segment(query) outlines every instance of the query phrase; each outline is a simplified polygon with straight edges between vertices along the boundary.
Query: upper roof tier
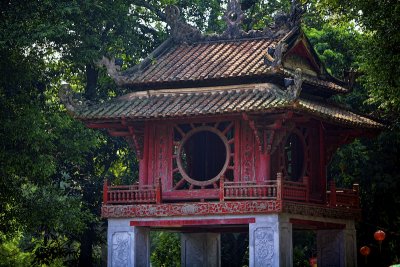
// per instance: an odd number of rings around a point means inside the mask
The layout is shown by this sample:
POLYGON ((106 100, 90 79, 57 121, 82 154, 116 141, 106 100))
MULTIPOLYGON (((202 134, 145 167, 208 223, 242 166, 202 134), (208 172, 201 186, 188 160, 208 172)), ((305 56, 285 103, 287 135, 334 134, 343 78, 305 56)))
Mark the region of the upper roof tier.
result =
POLYGON ((174 6, 168 7, 166 11, 167 22, 171 28, 171 36, 157 48, 140 64, 124 71, 120 71, 113 59, 104 58, 100 63, 106 66, 109 74, 119 86, 125 86, 135 90, 170 88, 205 87, 232 84, 241 84, 259 82, 271 82, 282 85, 285 77, 293 77, 295 69, 301 68, 303 75, 303 92, 326 97, 339 93, 346 93, 345 83, 331 76, 326 70, 306 37, 300 28, 301 6, 294 2, 290 15, 281 15, 276 18, 274 25, 267 27, 263 30, 245 32, 239 27, 243 18, 243 13, 237 1, 233 0, 228 3, 228 8, 224 17, 227 23, 227 29, 222 34, 204 35, 199 30, 184 22, 179 16, 179 9, 174 6))

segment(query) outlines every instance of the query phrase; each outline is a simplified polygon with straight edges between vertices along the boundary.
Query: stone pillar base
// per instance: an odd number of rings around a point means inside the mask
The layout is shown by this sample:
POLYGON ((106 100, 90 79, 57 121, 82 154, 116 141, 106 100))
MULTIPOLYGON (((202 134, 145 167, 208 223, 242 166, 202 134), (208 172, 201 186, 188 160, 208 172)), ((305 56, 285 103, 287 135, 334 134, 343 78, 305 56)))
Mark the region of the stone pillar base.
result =
POLYGON ((131 227, 129 220, 121 219, 109 219, 108 224, 108 254, 107 267, 150 267, 150 254, 149 247, 150 249, 149 229, 144 227, 131 227))
POLYGON ((182 267, 220 267, 220 233, 181 233, 181 261, 182 267))
POLYGON ((285 267, 289 267, 293 265, 292 252, 292 225, 288 222, 287 218, 284 218, 277 215, 256 216, 256 222, 249 224, 249 267, 276 267, 280 266, 285 267))

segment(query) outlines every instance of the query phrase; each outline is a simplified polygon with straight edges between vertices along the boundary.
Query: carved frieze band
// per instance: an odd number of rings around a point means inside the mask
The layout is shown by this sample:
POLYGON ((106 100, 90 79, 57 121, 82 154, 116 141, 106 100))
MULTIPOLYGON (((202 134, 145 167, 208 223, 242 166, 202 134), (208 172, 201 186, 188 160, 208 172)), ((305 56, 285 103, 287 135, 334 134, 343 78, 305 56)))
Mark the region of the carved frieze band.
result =
POLYGON ((182 216, 193 215, 201 216, 208 215, 221 215, 246 214, 269 213, 281 212, 281 201, 270 200, 268 201, 251 201, 229 202, 217 202, 170 204, 153 204, 131 205, 106 205, 102 206, 102 217, 105 218, 152 217, 182 216))
POLYGON ((354 219, 358 220, 361 219, 361 214, 360 210, 353 210, 345 208, 336 208, 314 205, 309 205, 298 203, 284 202, 283 204, 282 211, 286 213, 303 215, 307 216, 322 217, 330 218, 347 219, 354 219))

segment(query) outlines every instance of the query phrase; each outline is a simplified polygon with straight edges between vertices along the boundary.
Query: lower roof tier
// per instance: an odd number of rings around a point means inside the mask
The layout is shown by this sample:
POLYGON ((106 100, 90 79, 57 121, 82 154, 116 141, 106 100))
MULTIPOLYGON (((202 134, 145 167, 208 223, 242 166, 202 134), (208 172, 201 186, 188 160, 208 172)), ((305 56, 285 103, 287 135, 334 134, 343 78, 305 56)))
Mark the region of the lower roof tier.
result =
POLYGON ((221 115, 228 115, 244 113, 257 114, 266 114, 285 110, 312 116, 318 119, 340 125, 358 128, 375 129, 383 128, 382 124, 374 120, 324 100, 313 100, 302 97, 293 98, 288 90, 271 83, 261 84, 233 85, 214 87, 152 90, 130 93, 107 102, 90 105, 85 105, 74 100, 71 93, 71 89, 67 86, 63 86, 61 96, 65 105, 75 118, 88 122, 111 121, 125 119, 134 121, 153 120, 168 118, 178 118, 198 116, 221 115))

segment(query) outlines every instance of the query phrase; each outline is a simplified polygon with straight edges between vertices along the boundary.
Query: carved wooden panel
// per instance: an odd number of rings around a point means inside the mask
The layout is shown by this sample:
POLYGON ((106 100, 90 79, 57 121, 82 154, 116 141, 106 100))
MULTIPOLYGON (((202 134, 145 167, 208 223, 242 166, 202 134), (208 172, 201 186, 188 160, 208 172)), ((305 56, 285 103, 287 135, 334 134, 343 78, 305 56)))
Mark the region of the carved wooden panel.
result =
POLYGON ((161 179, 163 188, 167 190, 171 188, 172 184, 171 180, 172 166, 172 157, 171 153, 172 147, 172 127, 167 124, 157 124, 153 126, 153 132, 149 135, 150 140, 149 157, 150 157, 149 172, 149 184, 156 184, 157 179, 161 179))
POLYGON ((255 138, 253 131, 246 123, 242 123, 241 127, 241 131, 240 144, 241 142, 240 151, 240 163, 241 167, 240 178, 241 181, 255 181, 255 161, 256 157, 255 152, 259 152, 254 148, 256 147, 255 138))

